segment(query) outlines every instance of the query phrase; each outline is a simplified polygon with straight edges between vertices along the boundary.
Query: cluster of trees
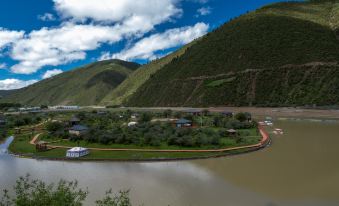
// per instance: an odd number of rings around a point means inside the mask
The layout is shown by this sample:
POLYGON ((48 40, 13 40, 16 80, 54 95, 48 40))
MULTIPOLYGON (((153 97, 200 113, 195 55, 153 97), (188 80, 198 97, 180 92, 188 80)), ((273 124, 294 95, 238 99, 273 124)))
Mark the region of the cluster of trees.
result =
POLYGON ((27 125, 32 125, 37 124, 41 122, 43 118, 41 115, 31 114, 20 114, 22 115, 18 115, 6 116, 6 118, 7 124, 6 122, 7 127, 11 128, 14 127, 19 127, 27 125))
MULTIPOLYGON (((2 195, 0 197, 0 206, 23 206, 34 205, 38 206, 49 205, 80 206, 84 203, 89 193, 87 190, 83 190, 78 187, 77 181, 69 181, 61 180, 56 184, 48 184, 40 180, 32 180, 28 174, 24 177, 20 177, 17 181, 15 186, 13 187, 14 191, 14 195, 9 194, 8 190, 4 190, 2 195)), ((129 196, 129 191, 118 191, 120 192, 114 195, 111 190, 105 193, 104 198, 95 202, 96 206, 132 206, 129 196)))
MULTIPOLYGON (((80 138, 85 140, 91 143, 112 144, 137 145, 142 146, 154 146, 169 145, 185 147, 219 146, 225 146, 221 139, 224 138, 233 138, 239 141, 244 140, 239 136, 232 137, 228 135, 227 128, 217 128, 219 129, 211 128, 176 128, 169 123, 152 123, 148 122, 146 123, 140 123, 132 127, 121 126, 108 130, 101 130, 97 128, 91 128, 89 132, 82 137, 71 137, 71 140, 77 141, 80 138)), ((242 123, 235 121, 233 122, 240 128, 249 128, 253 127, 253 124, 247 123, 242 123)))
POLYGON ((229 129, 248 129, 256 127, 255 122, 248 121, 252 116, 248 113, 237 113, 234 117, 217 114, 211 114, 206 109, 201 116, 194 116, 179 112, 175 112, 168 110, 161 113, 142 112, 137 115, 137 119, 131 119, 134 113, 128 110, 120 113, 106 113, 98 115, 96 111, 86 113, 82 112, 76 115, 81 120, 81 124, 85 125, 90 128, 87 133, 81 136, 70 135, 67 129, 71 126, 66 122, 51 122, 46 125, 46 129, 50 132, 50 136, 57 137, 74 141, 84 140, 90 143, 98 143, 106 145, 115 144, 147 146, 161 146, 165 145, 185 147, 194 147, 213 146, 217 147, 226 146, 224 141, 220 141, 224 138, 234 139, 237 142, 245 141, 242 135, 231 136, 227 131, 229 129), (152 122, 152 118, 184 118, 192 120, 195 125, 199 126, 199 128, 176 128, 174 124, 169 122, 152 122), (127 124, 130 121, 137 121, 138 124, 128 127, 127 124))
POLYGON ((21 104, 15 103, 0 103, 0 111, 6 111, 11 108, 16 108, 14 109, 21 107, 21 104))

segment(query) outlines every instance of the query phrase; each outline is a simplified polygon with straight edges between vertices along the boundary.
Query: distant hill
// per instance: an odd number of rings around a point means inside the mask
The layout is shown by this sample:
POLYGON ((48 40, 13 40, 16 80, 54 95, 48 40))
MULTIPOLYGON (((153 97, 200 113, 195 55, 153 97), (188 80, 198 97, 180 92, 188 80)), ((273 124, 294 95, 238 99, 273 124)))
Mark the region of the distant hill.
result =
POLYGON ((16 91, 17 90, 0 90, 0 99, 3 98, 16 91))
POLYGON ((114 89, 130 75, 134 71, 138 69, 140 65, 139 64, 118 60, 108 60, 90 64, 86 66, 66 72, 42 81, 22 89, 20 89, 8 95, 0 101, 3 102, 11 102, 20 103, 24 105, 97 105, 108 93, 114 89))
MULTIPOLYGON (((269 5, 230 21, 207 35, 185 50, 183 54, 171 59, 167 65, 156 66, 161 60, 153 63, 152 67, 162 68, 156 70, 142 85, 133 91, 132 95, 121 101, 128 106, 218 106, 222 105, 239 106, 255 105, 260 106, 324 105, 339 105, 339 0, 326 1, 299 2, 283 2, 269 5)), ((139 70, 140 75, 149 70, 146 65, 146 70, 139 70)))

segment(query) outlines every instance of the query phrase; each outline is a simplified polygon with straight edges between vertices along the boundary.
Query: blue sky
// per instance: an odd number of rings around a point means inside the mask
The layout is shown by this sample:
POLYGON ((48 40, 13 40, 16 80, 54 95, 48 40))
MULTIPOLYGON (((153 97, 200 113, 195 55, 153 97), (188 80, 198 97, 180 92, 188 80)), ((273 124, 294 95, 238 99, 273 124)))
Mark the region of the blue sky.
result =
POLYGON ((0 90, 20 88, 57 74, 97 60, 116 58, 143 63, 167 54, 212 30, 232 18, 270 3, 277 2, 277 0, 258 0, 254 1, 240 0, 97 0, 2 0, 0 10, 0 90))

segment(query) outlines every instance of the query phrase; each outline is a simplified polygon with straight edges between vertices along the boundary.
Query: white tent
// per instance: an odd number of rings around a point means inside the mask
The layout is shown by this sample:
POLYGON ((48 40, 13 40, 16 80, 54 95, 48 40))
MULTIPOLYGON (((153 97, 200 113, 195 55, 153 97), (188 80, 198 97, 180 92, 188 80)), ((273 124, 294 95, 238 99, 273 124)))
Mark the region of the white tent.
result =
POLYGON ((89 150, 85 148, 79 147, 74 147, 74 148, 67 150, 66 157, 72 158, 76 158, 88 155, 89 154, 89 150))

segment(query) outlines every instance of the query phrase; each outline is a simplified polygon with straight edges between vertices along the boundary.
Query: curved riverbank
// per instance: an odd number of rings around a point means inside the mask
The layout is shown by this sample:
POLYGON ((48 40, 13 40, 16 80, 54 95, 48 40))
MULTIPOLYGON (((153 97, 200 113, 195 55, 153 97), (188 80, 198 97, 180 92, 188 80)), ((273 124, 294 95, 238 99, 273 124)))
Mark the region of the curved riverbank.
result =
MULTIPOLYGON (((72 161, 130 161, 134 162, 139 161, 172 161, 185 160, 202 159, 223 157, 225 156, 242 154, 251 152, 259 150, 269 145, 271 141, 268 134, 263 127, 260 126, 258 129, 262 138, 260 142, 256 144, 251 145, 234 147, 230 148, 215 149, 205 150, 169 150, 147 149, 127 149, 122 148, 116 149, 89 148, 91 152, 117 152, 121 154, 125 152, 131 152, 136 153, 128 158, 119 158, 119 154, 117 158, 108 157, 110 158, 90 158, 84 157, 75 159, 62 157, 45 156, 41 155, 10 152, 12 155, 23 158, 30 158, 42 160, 49 160, 72 161), (146 154, 145 156, 153 156, 149 154, 153 154, 155 157, 137 157, 139 158, 132 157, 139 153, 146 154), (156 153, 161 154, 167 153, 169 157, 157 157, 156 153)), ((62 150, 64 156, 66 149, 72 148, 67 146, 47 145, 52 150, 62 150)), ((36 134, 29 143, 35 146, 36 141, 37 141, 40 134, 36 134)))

